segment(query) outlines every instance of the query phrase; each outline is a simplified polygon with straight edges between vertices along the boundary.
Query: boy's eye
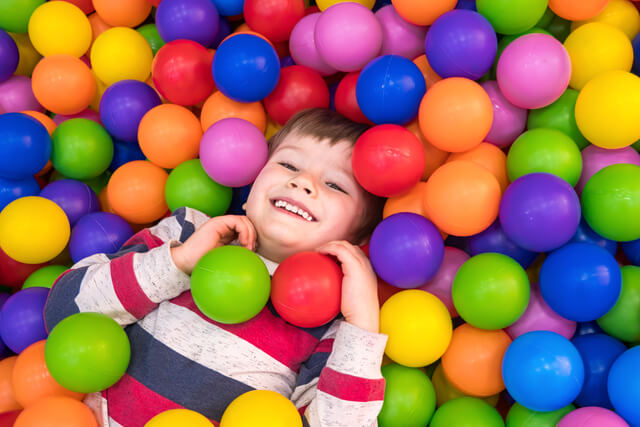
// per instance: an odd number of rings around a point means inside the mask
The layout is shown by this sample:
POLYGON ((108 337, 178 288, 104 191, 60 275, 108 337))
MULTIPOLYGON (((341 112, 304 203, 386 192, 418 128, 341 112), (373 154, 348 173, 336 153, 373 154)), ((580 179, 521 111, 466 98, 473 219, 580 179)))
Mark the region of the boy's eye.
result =
POLYGON ((341 188, 341 187, 334 183, 330 182, 327 183, 328 186, 346 194, 347 194, 347 192, 341 188))
POLYGON ((290 164, 286 162, 280 162, 277 164, 279 164, 284 167, 292 171, 297 172, 298 170, 297 168, 290 164))

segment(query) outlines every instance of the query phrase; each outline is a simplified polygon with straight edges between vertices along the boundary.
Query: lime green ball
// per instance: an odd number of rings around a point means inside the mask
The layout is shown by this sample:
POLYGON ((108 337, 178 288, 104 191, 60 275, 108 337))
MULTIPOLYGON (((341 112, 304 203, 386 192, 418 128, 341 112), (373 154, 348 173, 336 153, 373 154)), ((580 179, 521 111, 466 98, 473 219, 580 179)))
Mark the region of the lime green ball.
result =
POLYGON ((622 279, 622 288, 621 293, 615 305, 603 316, 597 320, 598 325, 608 334, 623 341, 634 343, 640 341, 640 267, 630 265, 621 267, 622 279))
POLYGON ((382 374, 386 381, 383 406, 378 417, 378 423, 380 427, 393 427, 397 426, 410 427, 422 427, 428 424, 435 411, 436 405, 436 397, 434 387, 426 373, 421 368, 411 368, 396 364, 389 364, 381 368, 382 374))
POLYGON ((499 253, 483 253, 472 257, 460 267, 453 281, 452 294, 454 306, 462 318, 468 323, 478 328, 490 330, 502 329, 514 323, 523 313, 526 309, 529 301, 530 289, 528 277, 524 269, 514 260, 510 257, 499 253))
POLYGON ((43 287, 50 288, 58 277, 63 273, 68 270, 68 267, 60 265, 49 265, 41 268, 29 275, 23 284, 22 289, 33 287, 43 287))
POLYGON ((548 0, 476 0, 477 11, 481 14, 490 22, 497 33, 506 34, 519 34, 524 32, 533 27, 543 16, 547 8, 548 0))
POLYGON ((580 177, 582 169, 582 156, 577 146, 569 136, 559 130, 544 128, 538 128, 527 131, 517 138, 510 148, 507 157, 507 170, 510 181, 514 181, 521 176, 532 173, 541 172, 553 174, 565 180, 572 186, 576 185, 580 177))
POLYGON ((636 141, 636 142, 632 144, 632 148, 636 149, 635 150, 640 152, 640 140, 636 141))
POLYGON ((0 0, 0 28, 10 32, 19 33, 27 33, 29 20, 36 8, 45 3, 46 0, 0 0))
POLYGON ((146 39, 150 46, 154 56, 160 48, 165 44, 164 40, 161 38, 157 29, 156 24, 151 23, 138 27, 136 30, 146 39))
POLYGON ((193 270, 191 277, 191 290, 194 301, 199 309, 208 317, 220 323, 231 324, 244 322, 255 316, 265 307, 270 295, 270 278, 268 270, 262 260, 253 252, 243 247, 230 245, 216 248, 209 252, 198 261, 193 270))
POLYGON ((614 164, 600 170, 588 180, 582 194, 582 207, 584 218, 592 229, 600 235, 608 239, 621 242, 635 240, 640 238, 640 166, 629 164, 614 164))
POLYGON ((54 168, 64 176, 74 179, 83 180, 97 177, 107 170, 113 158, 114 150, 113 142, 110 136, 102 126, 92 120, 80 118, 66 120, 58 126, 52 135, 52 151, 51 160, 54 168))
POLYGON ((64 387, 75 392, 90 393, 101 391, 115 384, 124 374, 128 366, 130 358, 130 344, 127 335, 121 326, 113 319, 103 314, 88 312, 73 314, 59 322, 50 333, 45 346, 45 359, 47 367, 55 380, 64 387))
POLYGON ((575 405, 571 404, 557 410, 548 412, 536 412, 525 407, 518 403, 515 403, 509 410, 506 420, 506 427, 555 427, 560 420, 571 411, 575 409, 575 405))
POLYGON ((461 426, 470 427, 504 427, 505 425, 500 415, 496 409, 483 400, 473 397, 460 397, 447 402, 437 409, 432 419, 430 427, 446 427, 461 426))
POLYGON ((174 211, 180 207, 186 206, 203 212, 212 217, 222 215, 226 212, 230 205, 232 197, 232 189, 216 182, 210 178, 204 170, 199 159, 193 159, 184 162, 171 171, 165 186, 165 195, 166 201, 170 210, 174 211))
POLYGON ((558 16, 554 16, 550 23, 545 28, 550 34, 562 43, 563 43, 571 32, 571 21, 566 20, 558 16))
POLYGON ((535 26, 541 28, 545 28, 550 25, 556 15, 552 12, 550 8, 547 8, 542 16, 535 26))

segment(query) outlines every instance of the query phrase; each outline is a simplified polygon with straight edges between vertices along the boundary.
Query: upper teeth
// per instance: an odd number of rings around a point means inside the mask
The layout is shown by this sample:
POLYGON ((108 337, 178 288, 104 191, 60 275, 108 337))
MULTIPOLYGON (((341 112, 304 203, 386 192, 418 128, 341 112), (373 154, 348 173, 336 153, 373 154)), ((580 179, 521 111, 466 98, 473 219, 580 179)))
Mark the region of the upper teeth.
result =
POLYGON ((299 215, 308 221, 312 221, 313 217, 308 213, 301 208, 298 207, 282 200, 276 200, 275 202, 275 206, 278 207, 282 207, 291 212, 299 215))

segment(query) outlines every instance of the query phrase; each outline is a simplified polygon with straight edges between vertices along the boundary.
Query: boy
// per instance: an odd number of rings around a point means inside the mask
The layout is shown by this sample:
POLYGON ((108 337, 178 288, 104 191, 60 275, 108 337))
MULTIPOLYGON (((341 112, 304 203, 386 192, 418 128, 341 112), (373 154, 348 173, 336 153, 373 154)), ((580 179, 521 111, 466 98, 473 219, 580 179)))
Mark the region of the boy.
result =
POLYGON ((153 227, 138 232, 115 254, 96 254, 77 263, 54 284, 45 307, 45 322, 49 331, 65 317, 83 311, 104 313, 125 327, 131 344, 131 361, 124 377, 110 388, 86 399, 104 426, 141 426, 161 411, 183 407, 199 412, 217 422, 226 408, 238 395, 253 389, 270 389, 290 398, 303 415, 305 426, 374 426, 385 394, 380 368, 387 337, 378 331, 379 310, 376 277, 366 256, 356 245, 363 244, 381 217, 381 200, 364 191, 355 180, 351 168, 351 150, 356 140, 367 128, 328 110, 312 109, 296 114, 270 141, 270 157, 253 185, 245 206, 247 216, 230 215, 211 218, 196 210, 182 208, 153 227), (190 291, 189 275, 199 258, 216 247, 235 243, 257 252, 272 275, 279 262, 297 252, 314 250, 337 257, 344 273, 340 317, 321 327, 310 329, 296 327, 281 319, 270 304, 250 321, 234 325, 220 324, 205 317, 195 306, 190 291))

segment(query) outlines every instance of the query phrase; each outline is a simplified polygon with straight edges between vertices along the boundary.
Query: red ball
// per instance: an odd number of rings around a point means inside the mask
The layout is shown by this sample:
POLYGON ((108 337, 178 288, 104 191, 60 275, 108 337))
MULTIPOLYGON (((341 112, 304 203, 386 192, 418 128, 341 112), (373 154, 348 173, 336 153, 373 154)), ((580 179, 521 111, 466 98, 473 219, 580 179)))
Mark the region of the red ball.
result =
POLYGON ((272 41, 279 42, 288 40, 293 29, 297 22, 305 16, 305 5, 304 0, 245 0, 243 10, 245 19, 250 29, 263 35, 272 41))
POLYGON ((286 123, 288 119, 296 113, 302 110, 315 107, 328 108, 330 100, 329 91, 327 85, 319 73, 307 67, 298 65, 282 68, 280 74, 280 79, 274 91, 264 99, 264 104, 268 114, 273 120, 282 125, 286 123))
POLYGON ((95 11, 95 9, 93 5, 92 0, 63 0, 69 3, 73 4, 82 10, 82 12, 86 14, 87 15, 95 11))
POLYGON ((30 274, 42 267, 49 264, 48 263, 36 264, 25 264, 17 261, 11 258, 0 248, 0 285, 2 285, 17 289, 20 289, 23 283, 30 274))
POLYGON ((353 121, 360 123, 373 125, 373 124, 364 114, 361 110, 357 102, 356 95, 356 86, 358 77, 360 73, 359 71, 346 74, 339 83, 335 95, 335 103, 336 111, 353 121))
POLYGON ((340 267, 328 256, 314 252, 300 252, 284 260, 277 268, 272 278, 271 299, 274 307, 283 319, 294 325, 307 328, 317 327, 327 323, 336 317, 340 311, 342 280, 343 274, 340 267))
POLYGON ((212 73, 212 64, 213 56, 207 49, 198 43, 190 40, 176 40, 166 44, 158 50, 153 62, 152 69, 153 83, 160 94, 172 103, 187 106, 194 105, 207 99, 215 89, 212 73))
POLYGON ((355 178, 365 190, 373 194, 384 197, 392 197, 405 193, 420 181, 425 165, 425 160, 422 144, 412 132, 400 126, 392 124, 383 124, 367 130, 356 142, 352 155, 352 166, 355 178))

